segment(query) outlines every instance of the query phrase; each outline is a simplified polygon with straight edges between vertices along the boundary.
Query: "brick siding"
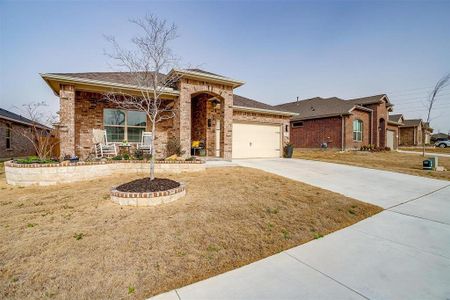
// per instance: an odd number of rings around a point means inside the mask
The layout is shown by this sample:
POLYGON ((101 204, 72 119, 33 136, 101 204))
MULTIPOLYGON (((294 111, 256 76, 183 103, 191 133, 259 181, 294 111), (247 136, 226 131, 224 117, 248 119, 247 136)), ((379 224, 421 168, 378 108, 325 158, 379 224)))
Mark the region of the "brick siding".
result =
POLYGON ((344 149, 359 149, 361 146, 370 144, 370 112, 358 110, 354 109, 351 116, 345 117, 345 140, 344 149), (363 132, 362 141, 357 141, 353 140, 353 120, 361 120, 363 123, 363 132))
POLYGON ((328 143, 328 147, 333 148, 341 148, 341 141, 342 135, 341 131, 342 123, 341 117, 331 117, 327 118, 304 120, 302 127, 292 127, 293 121, 291 124, 290 142, 297 148, 319 148, 322 143, 324 142, 328 143))
POLYGON ((0 158, 11 158, 27 156, 36 155, 36 152, 31 142, 19 132, 25 131, 28 127, 21 124, 0 119, 0 158), (11 126, 11 149, 6 149, 7 143, 6 139, 7 131, 7 127, 9 123, 11 126))

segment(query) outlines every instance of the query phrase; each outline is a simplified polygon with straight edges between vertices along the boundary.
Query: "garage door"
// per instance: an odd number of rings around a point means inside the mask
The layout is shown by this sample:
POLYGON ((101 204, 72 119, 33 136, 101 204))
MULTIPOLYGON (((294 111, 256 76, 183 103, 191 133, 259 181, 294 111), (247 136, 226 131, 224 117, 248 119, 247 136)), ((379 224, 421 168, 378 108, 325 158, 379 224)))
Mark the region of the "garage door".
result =
POLYGON ((281 151, 280 125, 253 124, 233 123, 232 146, 232 154, 233 158, 269 158, 280 157, 281 151))
POLYGON ((387 137, 386 146, 390 148, 390 149, 394 149, 394 131, 387 130, 387 137))

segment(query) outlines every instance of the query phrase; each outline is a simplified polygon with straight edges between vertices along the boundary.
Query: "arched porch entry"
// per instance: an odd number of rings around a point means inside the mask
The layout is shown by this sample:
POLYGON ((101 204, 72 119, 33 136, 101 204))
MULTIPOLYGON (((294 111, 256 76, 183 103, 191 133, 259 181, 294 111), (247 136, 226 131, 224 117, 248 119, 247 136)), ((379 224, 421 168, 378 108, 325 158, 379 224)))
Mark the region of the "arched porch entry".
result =
POLYGON ((385 147, 386 145, 386 122, 384 118, 380 118, 379 123, 379 146, 381 147, 385 147))
POLYGON ((205 155, 209 157, 224 157, 224 147, 223 143, 224 137, 223 114, 224 100, 220 95, 207 91, 209 92, 197 92, 191 95, 191 145, 193 146, 191 150, 191 155, 205 155))

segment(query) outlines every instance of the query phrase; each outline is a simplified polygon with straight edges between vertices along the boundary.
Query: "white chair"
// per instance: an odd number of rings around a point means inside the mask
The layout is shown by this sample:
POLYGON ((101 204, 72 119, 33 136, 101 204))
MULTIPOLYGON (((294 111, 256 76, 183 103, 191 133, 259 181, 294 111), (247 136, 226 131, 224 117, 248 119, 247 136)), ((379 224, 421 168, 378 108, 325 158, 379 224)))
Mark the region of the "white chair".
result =
POLYGON ((108 143, 106 130, 97 129, 93 129, 93 137, 95 152, 96 157, 98 158, 112 156, 117 156, 117 149, 115 144, 113 143, 108 143))
POLYGON ((137 149, 150 154, 152 149, 151 147, 152 139, 153 139, 152 134, 151 132, 142 132, 141 140, 141 144, 137 144, 137 149))

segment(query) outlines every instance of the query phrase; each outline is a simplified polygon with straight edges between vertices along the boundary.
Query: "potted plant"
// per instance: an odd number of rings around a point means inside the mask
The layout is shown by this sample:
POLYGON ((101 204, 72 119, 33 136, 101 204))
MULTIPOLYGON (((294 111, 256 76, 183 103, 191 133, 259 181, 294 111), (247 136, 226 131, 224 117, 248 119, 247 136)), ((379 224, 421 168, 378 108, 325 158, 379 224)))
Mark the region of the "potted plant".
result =
POLYGON ((284 149, 284 157, 287 158, 292 158, 294 147, 294 145, 289 143, 285 145, 283 151, 284 149))

